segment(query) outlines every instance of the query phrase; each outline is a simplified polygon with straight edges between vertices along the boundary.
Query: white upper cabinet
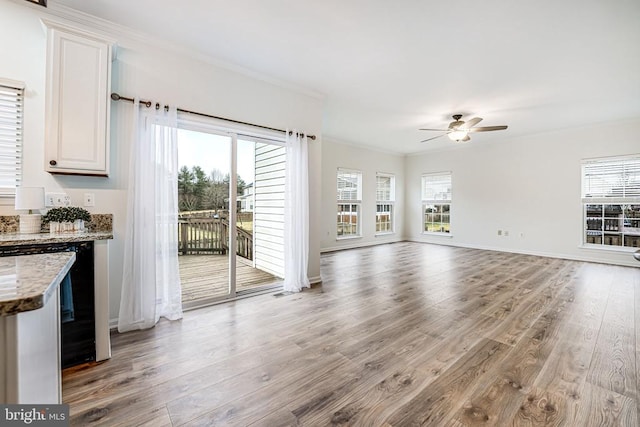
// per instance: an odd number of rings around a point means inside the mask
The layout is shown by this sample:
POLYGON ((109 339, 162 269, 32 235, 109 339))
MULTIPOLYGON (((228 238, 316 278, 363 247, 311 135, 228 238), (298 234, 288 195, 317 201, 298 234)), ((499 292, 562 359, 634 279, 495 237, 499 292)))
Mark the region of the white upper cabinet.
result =
POLYGON ((109 172, 109 104, 112 51, 113 42, 93 33, 52 22, 43 20, 47 30, 47 56, 45 170, 51 173, 108 176, 109 172))

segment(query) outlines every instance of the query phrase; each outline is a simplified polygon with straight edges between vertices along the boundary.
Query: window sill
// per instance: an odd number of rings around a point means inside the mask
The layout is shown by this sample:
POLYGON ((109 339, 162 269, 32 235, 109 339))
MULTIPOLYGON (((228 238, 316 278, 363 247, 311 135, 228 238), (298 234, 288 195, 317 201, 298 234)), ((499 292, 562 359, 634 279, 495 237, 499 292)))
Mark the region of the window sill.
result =
POLYGON ((376 237, 386 236, 393 235, 396 233, 392 231, 393 232, 384 232, 376 233, 375 236, 376 237))
POLYGON ((454 236, 450 233, 436 232, 424 232, 424 231, 420 234, 427 236, 431 236, 446 237, 450 238, 454 236))
POLYGON ((350 236, 336 237, 336 241, 347 240, 359 239, 363 237, 360 235, 356 235, 358 236, 350 236))
POLYGON ((589 244, 587 243, 579 245, 580 250, 581 249, 594 250, 598 250, 610 252, 627 253, 632 253, 636 251, 640 250, 640 247, 618 246, 609 245, 593 244, 589 244))

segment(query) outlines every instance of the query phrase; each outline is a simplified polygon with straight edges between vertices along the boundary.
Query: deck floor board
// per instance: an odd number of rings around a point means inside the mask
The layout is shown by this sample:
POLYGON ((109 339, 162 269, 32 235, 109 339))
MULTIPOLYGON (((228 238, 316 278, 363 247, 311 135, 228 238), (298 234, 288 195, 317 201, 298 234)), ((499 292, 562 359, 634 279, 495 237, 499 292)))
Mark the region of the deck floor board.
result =
MULTIPOLYGON (((229 255, 215 255, 189 255, 179 256, 180 277, 182 286, 182 297, 183 303, 207 298, 224 296, 228 293, 229 281, 229 255)), ((236 287, 237 291, 247 290, 269 284, 276 284, 282 280, 266 272, 252 267, 245 261, 241 259, 236 260, 236 287)))

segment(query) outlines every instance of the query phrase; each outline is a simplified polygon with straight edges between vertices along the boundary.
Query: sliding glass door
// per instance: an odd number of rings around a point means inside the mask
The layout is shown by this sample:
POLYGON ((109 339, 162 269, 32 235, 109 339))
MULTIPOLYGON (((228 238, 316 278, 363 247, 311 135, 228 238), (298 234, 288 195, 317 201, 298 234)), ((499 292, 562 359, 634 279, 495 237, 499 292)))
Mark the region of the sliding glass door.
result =
POLYGON ((183 305, 187 305, 195 301, 213 298, 226 298, 231 295, 230 282, 229 256, 228 205, 230 181, 232 141, 231 137, 181 129, 178 132, 178 160, 179 168, 178 187, 179 209, 179 259, 183 305))
POLYGON ((257 142, 230 132, 215 132, 195 126, 178 130, 178 156, 180 169, 178 191, 180 204, 179 221, 179 258, 184 308, 196 307, 246 294, 264 290, 268 286, 281 284, 284 268, 279 269, 283 255, 282 227, 284 215, 284 156, 279 157, 278 149, 284 153, 284 147, 275 145, 276 152, 264 149, 273 145, 266 142, 257 142))

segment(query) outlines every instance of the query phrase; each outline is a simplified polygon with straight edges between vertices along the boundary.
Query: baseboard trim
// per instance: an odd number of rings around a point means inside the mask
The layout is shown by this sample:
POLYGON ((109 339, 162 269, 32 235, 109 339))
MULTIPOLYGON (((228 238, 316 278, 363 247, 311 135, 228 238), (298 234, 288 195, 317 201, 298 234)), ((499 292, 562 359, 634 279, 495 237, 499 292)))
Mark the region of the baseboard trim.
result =
POLYGON ((366 242, 347 244, 336 246, 321 248, 319 253, 325 253, 338 251, 342 250, 362 248, 365 247, 382 245, 386 244, 397 243, 405 241, 407 239, 397 238, 396 239, 392 239, 376 242, 366 242))
POLYGON ((508 249, 497 247, 449 242, 433 242, 410 238, 406 238, 405 241, 417 243, 422 243, 446 246, 501 252, 544 257, 594 263, 612 265, 640 268, 640 263, 636 262, 632 259, 622 261, 605 259, 587 256, 579 256, 571 254, 554 253, 550 252, 524 250, 516 249, 508 249))
POLYGON ((321 284, 322 283, 322 279, 321 276, 317 275, 319 276, 309 277, 309 281, 311 285, 321 284))

